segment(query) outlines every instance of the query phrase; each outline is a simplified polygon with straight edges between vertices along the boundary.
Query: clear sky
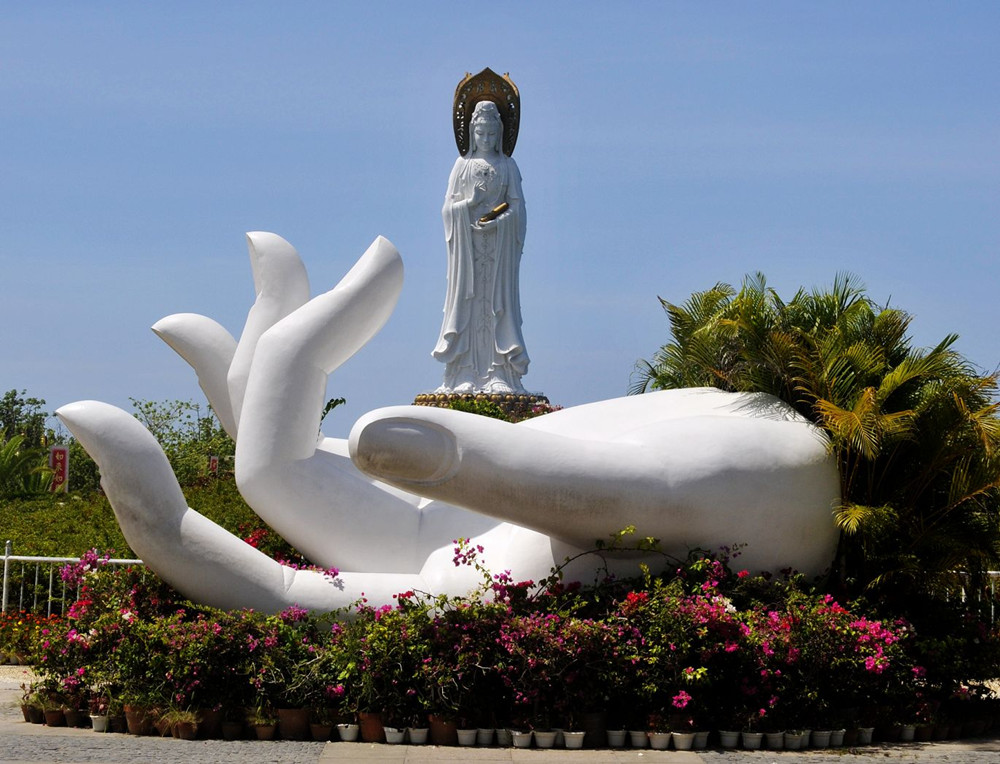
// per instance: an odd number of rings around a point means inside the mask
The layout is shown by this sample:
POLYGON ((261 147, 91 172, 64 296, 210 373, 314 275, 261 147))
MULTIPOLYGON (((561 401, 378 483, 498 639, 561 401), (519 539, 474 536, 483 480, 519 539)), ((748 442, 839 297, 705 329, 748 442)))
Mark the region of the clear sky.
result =
POLYGON ((332 287, 378 233, 391 239, 403 255, 407 279, 396 311, 380 335, 331 378, 328 394, 349 399, 327 422, 327 434, 345 434, 357 416, 374 407, 403 403, 440 383, 443 367, 429 356, 439 329, 445 286, 445 251, 439 210, 455 155, 449 111, 455 86, 466 70, 509 72, 521 91, 523 116, 515 158, 523 175, 529 225, 521 271, 524 334, 532 362, 524 385, 565 406, 626 394, 633 365, 667 340, 667 324, 656 297, 681 302, 692 292, 760 270, 784 297, 798 288, 829 285, 841 270, 857 274, 874 298, 914 313, 913 336, 924 346, 957 331, 960 350, 986 371, 1000 364, 1000 302, 1000 4, 993 2, 517 2, 476 4, 395 2, 0 2, 0 391, 24 388, 54 407, 88 397, 128 407, 128 398, 204 400, 188 367, 149 331, 151 323, 174 312, 211 315, 237 335, 254 296, 243 232, 271 230, 295 244, 309 271, 314 294, 332 287))

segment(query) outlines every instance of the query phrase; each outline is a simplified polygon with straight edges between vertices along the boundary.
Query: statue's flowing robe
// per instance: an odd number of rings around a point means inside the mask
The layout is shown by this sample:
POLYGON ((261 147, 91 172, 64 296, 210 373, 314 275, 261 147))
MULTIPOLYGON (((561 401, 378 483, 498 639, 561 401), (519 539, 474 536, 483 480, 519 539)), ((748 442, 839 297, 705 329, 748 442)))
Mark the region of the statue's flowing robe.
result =
POLYGON ((476 334, 472 325, 472 305, 477 279, 492 280, 493 346, 486 355, 491 357, 487 365, 478 364, 474 370, 478 378, 497 376, 506 379, 512 375, 515 389, 520 389, 520 377, 526 373, 529 362, 521 330, 522 321, 519 302, 519 268, 526 228, 526 217, 519 170, 513 159, 501 154, 494 164, 496 178, 487 188, 487 197, 471 210, 471 201, 477 180, 473 175, 476 159, 459 156, 452 170, 442 213, 448 256, 447 288, 441 332, 432 356, 454 368, 470 365, 476 334), (479 217, 504 201, 510 209, 496 220, 496 253, 492 275, 479 273, 474 262, 474 236, 486 235, 471 226, 479 217))

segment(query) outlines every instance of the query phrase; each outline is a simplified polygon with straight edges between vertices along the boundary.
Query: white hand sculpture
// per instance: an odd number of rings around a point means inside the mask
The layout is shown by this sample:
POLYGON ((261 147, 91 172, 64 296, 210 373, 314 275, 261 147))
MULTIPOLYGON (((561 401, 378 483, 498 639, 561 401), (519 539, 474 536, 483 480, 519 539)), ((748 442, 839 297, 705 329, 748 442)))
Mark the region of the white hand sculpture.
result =
MULTIPOLYGON (((627 526, 662 540, 664 551, 682 557, 689 548, 744 543, 742 566, 760 569, 790 567, 814 574, 830 563, 837 538, 831 512, 838 500, 838 475, 822 433, 777 399, 763 394, 731 394, 709 389, 673 390, 579 406, 515 424, 450 410, 404 406, 376 410, 360 418, 347 441, 320 436, 319 429, 327 376, 365 344, 388 319, 402 286, 402 263, 394 247, 380 236, 336 288, 309 301, 306 271, 293 247, 273 233, 248 234, 257 297, 238 343, 212 319, 186 313, 157 322, 153 330, 194 367, 207 398, 236 443, 236 482, 245 499, 264 520, 315 563, 343 571, 338 579, 280 565, 187 507, 166 458, 151 435, 129 413, 91 400, 64 406, 56 413, 100 465, 103 485, 129 544, 153 570, 193 600, 221 607, 249 607, 273 613, 292 604, 323 611, 346 606, 364 594, 371 604, 392 603, 392 595, 408 589, 463 595, 480 581, 477 571, 453 564, 453 540, 463 536, 484 547, 483 563, 495 571, 510 570, 516 579, 541 579, 557 564, 627 526)), ((590 578, 601 561, 583 555, 566 570, 569 577, 590 578)), ((612 569, 634 573, 638 559, 611 559, 612 569)))

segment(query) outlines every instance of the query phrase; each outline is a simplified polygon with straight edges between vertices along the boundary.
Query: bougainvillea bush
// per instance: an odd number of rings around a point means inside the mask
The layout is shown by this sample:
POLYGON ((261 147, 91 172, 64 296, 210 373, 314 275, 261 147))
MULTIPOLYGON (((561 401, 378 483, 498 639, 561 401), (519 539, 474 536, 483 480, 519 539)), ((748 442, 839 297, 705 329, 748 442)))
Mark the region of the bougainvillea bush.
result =
POLYGON ((587 587, 566 583, 557 574, 543 582, 514 582, 507 572, 494 573, 479 566, 479 549, 456 541, 455 564, 476 566, 484 578, 481 587, 464 597, 433 597, 415 591, 399 592, 393 606, 372 607, 363 601, 343 612, 316 614, 295 607, 275 616, 246 611, 224 612, 191 604, 146 570, 113 569, 94 553, 63 572, 81 593, 64 618, 40 620, 14 614, 0 622, 0 638, 12 645, 27 644, 47 695, 67 706, 113 709, 125 703, 159 708, 220 709, 239 719, 246 708, 266 712, 279 707, 310 707, 326 717, 350 717, 361 711, 378 711, 393 724, 415 725, 431 713, 467 726, 576 726, 584 713, 609 711, 609 724, 634 728, 707 729, 793 729, 909 723, 957 714, 964 720, 988 710, 984 679, 1000 676, 998 630, 968 614, 950 616, 954 629, 947 638, 860 602, 844 603, 788 572, 777 576, 733 572, 728 550, 716 555, 699 552, 631 582, 607 578, 587 587))

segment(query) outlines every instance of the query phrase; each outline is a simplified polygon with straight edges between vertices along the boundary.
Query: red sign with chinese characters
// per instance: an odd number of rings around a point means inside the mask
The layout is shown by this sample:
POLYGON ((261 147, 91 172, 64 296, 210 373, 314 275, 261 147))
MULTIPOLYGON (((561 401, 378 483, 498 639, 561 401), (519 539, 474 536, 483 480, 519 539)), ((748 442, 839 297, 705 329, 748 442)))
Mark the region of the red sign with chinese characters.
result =
POLYGON ((51 446, 49 456, 49 466, 53 471, 50 489, 51 492, 68 492, 68 475, 69 451, 67 446, 51 446))

